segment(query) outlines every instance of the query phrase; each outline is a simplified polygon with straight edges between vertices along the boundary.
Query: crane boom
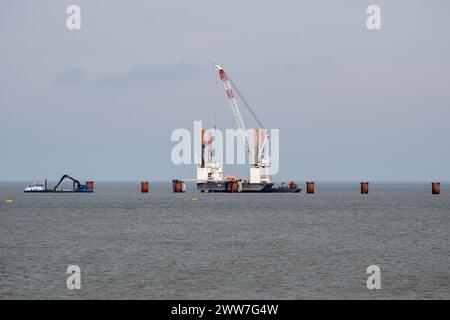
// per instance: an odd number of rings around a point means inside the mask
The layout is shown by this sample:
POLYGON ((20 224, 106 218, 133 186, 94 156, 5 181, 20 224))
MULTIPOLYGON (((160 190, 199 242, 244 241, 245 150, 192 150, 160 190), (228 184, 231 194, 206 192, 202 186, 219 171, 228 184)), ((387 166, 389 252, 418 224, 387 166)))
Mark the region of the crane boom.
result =
POLYGON ((247 149, 249 149, 249 144, 247 132, 243 119, 241 114, 235 97, 234 96, 232 87, 230 81, 227 76, 224 70, 221 66, 216 64, 215 66, 219 74, 220 79, 222 82, 225 90, 233 113, 235 118, 236 123, 238 127, 242 132, 247 149))
POLYGON ((270 159, 265 151, 269 136, 264 128, 264 127, 237 88, 233 83, 222 67, 216 63, 215 67, 219 73, 219 77, 222 82, 227 95, 228 100, 234 115, 237 126, 242 133, 247 150, 250 154, 250 146, 248 134, 233 91, 235 89, 239 97, 261 127, 261 134, 260 149, 258 149, 258 129, 255 129, 254 143, 253 147, 254 151, 253 155, 254 157, 254 162, 250 169, 250 183, 258 184, 265 183, 272 183, 271 175, 270 177, 268 170, 270 166, 270 159))
POLYGON ((58 187, 62 182, 63 180, 67 178, 68 179, 72 180, 76 186, 76 189, 79 189, 81 185, 81 183, 77 180, 66 174, 67 175, 63 175, 60 180, 57 184, 53 189, 53 191, 56 191, 58 187))

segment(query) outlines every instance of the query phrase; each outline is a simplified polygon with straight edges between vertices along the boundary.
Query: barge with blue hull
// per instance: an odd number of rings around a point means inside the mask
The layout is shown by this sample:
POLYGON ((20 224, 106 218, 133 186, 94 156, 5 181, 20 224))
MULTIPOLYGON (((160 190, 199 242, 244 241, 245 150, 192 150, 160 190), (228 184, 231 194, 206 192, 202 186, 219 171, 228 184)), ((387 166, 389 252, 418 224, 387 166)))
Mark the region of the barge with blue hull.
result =
POLYGON ((47 180, 46 178, 44 184, 35 184, 25 187, 24 190, 25 193, 92 193, 94 190, 94 181, 88 181, 84 184, 80 183, 77 179, 75 179, 68 175, 63 175, 55 187, 50 189, 47 186, 47 180), (59 185, 66 179, 72 180, 72 189, 58 189, 59 185))

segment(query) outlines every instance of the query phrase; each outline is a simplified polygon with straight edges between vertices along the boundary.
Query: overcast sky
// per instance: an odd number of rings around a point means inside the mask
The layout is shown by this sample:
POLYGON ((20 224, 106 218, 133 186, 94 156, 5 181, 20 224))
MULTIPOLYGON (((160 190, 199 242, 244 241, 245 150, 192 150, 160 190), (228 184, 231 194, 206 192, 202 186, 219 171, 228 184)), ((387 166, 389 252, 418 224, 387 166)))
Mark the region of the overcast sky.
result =
MULTIPOLYGON (((213 126, 215 108, 219 128, 234 128, 235 124, 223 90, 215 77, 213 62, 220 63, 226 68, 266 127, 280 129, 281 167, 276 179, 416 181, 450 180, 450 9, 450 1, 363 1, 296 1, 292 0, 224 1, 60 1, 32 1, 2 0, 0 10, 0 180, 19 180, 36 181, 46 177, 55 180, 66 172, 79 179, 106 180, 167 180, 174 177, 195 178, 195 166, 174 166, 169 156, 174 143, 170 141, 171 132, 178 127, 193 130, 193 120, 203 120, 206 126, 213 126), (370 32, 366 27, 366 9, 371 3, 381 6, 382 30, 370 32), (81 30, 70 31, 66 27, 66 7, 74 3, 81 7, 81 30)), ((226 172, 248 175, 248 166, 239 168, 228 167, 226 172)), ((248 128, 256 125, 247 112, 242 111, 248 128)))

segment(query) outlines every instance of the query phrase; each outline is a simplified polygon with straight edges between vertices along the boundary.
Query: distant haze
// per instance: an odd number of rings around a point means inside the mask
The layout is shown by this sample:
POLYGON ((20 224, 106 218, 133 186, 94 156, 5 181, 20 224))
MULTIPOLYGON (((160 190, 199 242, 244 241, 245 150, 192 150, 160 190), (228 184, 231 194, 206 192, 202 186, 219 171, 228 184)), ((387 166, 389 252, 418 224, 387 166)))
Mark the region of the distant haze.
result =
MULTIPOLYGON (((224 66, 267 128, 280 128, 280 170, 276 179, 319 180, 450 181, 450 1, 296 1, 292 0, 272 1, 18 1, 6 0, 1 3, 0 19, 0 180, 40 180, 46 177, 55 180, 66 172, 79 179, 104 180, 167 180, 174 177, 195 178, 195 166, 175 166, 170 159, 170 133, 177 128, 193 129, 193 120, 202 120, 208 128, 216 123, 219 128, 235 128, 234 118, 213 68, 215 62, 224 66), (366 27, 366 8, 372 4, 380 5, 382 14, 382 30, 370 32, 366 27), (81 30, 69 31, 66 27, 66 7, 71 4, 78 4, 82 10, 81 30)), ((226 172, 248 176, 248 167, 226 167, 226 172)), ((241 105, 247 128, 255 127, 255 122, 241 105)))

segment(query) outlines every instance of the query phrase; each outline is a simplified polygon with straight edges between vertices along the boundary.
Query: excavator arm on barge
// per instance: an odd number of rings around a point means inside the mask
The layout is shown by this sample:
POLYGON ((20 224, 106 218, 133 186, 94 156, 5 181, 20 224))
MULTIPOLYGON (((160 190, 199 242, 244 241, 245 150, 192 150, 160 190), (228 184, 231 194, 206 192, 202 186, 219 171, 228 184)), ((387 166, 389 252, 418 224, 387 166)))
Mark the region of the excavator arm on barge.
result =
POLYGON ((57 184, 53 189, 53 191, 56 191, 58 187, 63 181, 63 180, 68 179, 72 180, 74 184, 75 188, 73 189, 77 190, 82 189, 82 187, 81 183, 77 180, 66 174, 67 175, 63 175, 60 180, 57 184))

